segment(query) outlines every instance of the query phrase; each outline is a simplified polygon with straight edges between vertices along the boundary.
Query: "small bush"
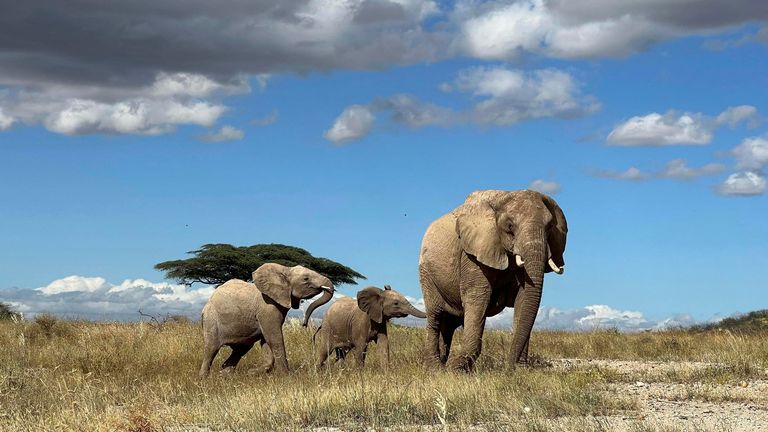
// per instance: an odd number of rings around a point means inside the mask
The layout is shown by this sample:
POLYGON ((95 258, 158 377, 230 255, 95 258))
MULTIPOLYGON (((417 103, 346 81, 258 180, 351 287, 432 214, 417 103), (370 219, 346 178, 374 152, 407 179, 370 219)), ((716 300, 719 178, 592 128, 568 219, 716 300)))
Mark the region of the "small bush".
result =
POLYGON ((27 327, 25 332, 25 336, 31 339, 42 338, 50 339, 56 337, 66 337, 73 334, 73 330, 71 326, 68 322, 61 320, 52 314, 44 313, 36 316, 35 317, 32 325, 27 327))
POLYGON ((0 320, 21 320, 21 314, 13 310, 11 306, 5 303, 0 303, 0 320))

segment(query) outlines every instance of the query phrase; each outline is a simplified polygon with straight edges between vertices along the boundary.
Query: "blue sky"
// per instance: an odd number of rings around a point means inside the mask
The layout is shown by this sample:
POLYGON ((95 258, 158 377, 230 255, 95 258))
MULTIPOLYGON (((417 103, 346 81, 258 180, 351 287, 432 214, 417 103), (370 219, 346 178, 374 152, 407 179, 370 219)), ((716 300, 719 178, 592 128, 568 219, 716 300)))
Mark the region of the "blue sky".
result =
MULTIPOLYGON (((547 276, 542 305, 568 311, 599 304, 658 320, 685 313, 698 320, 768 307, 763 271, 768 265, 764 167, 768 164, 765 113, 768 96, 768 36, 760 23, 768 18, 764 6, 735 1, 734 12, 718 14, 716 1, 687 2, 711 12, 699 22, 670 6, 662 20, 656 0, 628 2, 625 9, 599 1, 581 3, 595 13, 577 13, 556 1, 431 3, 430 1, 352 1, 328 22, 349 25, 348 33, 309 29, 306 38, 332 47, 315 52, 284 46, 253 48, 246 39, 236 47, 253 56, 252 62, 201 52, 198 59, 150 59, 130 74, 118 58, 90 58, 88 46, 53 56, 55 41, 39 40, 38 57, 65 58, 71 69, 51 69, 48 61, 11 63, 20 50, 0 43, 0 79, 0 285, 7 300, 33 308, 8 288, 41 288, 67 276, 98 277, 115 284, 139 278, 161 283, 163 275, 152 269, 157 262, 177 258, 205 243, 249 244, 274 242, 296 245, 356 268, 377 286, 387 283, 413 297, 420 297, 417 275, 419 245, 426 226, 477 189, 525 189, 540 179, 565 211, 570 229, 564 276, 547 276), (396 18, 349 23, 338 16, 389 13, 390 6, 403 9, 396 18), (377 54, 359 48, 413 33, 377 54), (149 113, 126 122, 120 103, 149 113), (345 115, 353 105, 364 118, 361 125, 345 115), (333 135, 334 125, 347 134, 333 135), (358 35, 360 47, 348 41, 358 35)), ((174 32, 132 10, 130 21, 144 23, 172 41, 174 32)), ((117 9, 99 19, 129 22, 129 17, 117 9)), ((302 17, 322 12, 296 2, 302 17)), ((205 28, 215 45, 223 31, 205 28)), ((11 28, 4 39, 27 36, 11 28)), ((341 291, 351 296, 357 289, 346 285, 341 291)), ((268 13, 255 8, 254 20, 268 13)))

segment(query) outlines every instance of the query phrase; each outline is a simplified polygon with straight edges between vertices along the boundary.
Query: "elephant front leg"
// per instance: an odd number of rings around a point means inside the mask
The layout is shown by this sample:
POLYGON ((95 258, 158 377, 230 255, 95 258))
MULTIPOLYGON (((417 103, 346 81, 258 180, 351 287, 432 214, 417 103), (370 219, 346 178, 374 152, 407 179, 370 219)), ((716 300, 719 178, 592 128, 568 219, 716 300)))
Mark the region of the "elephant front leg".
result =
POLYGON ((282 328, 285 318, 285 314, 275 308, 272 310, 266 310, 259 319, 262 329, 263 336, 272 356, 273 370, 277 372, 288 372, 288 364, 282 328))
POLYGON ((362 368, 364 367, 367 350, 367 343, 363 343, 354 347, 355 354, 354 359, 355 357, 355 364, 357 368, 362 368))
POLYGON ((486 318, 485 317, 485 304, 482 307, 476 306, 465 307, 464 326, 464 331, 462 336, 461 349, 460 353, 450 359, 447 366, 450 370, 465 371, 471 371, 475 363, 481 352, 483 335, 486 318))
POLYGON ((261 341, 261 348, 263 356, 263 372, 268 373, 272 371, 274 367, 275 361, 272 351, 268 344, 264 341, 261 341))
POLYGON ((389 366, 390 358, 390 351, 389 346, 388 337, 386 333, 379 333, 377 336, 377 349, 379 352, 379 360, 380 366, 382 370, 388 370, 389 366))

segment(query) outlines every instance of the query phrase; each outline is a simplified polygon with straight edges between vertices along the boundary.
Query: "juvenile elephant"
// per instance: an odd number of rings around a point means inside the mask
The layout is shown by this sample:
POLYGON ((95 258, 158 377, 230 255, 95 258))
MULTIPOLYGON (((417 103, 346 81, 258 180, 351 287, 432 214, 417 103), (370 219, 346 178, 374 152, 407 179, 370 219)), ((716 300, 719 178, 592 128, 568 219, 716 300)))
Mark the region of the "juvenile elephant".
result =
POLYGON ((434 221, 428 228, 423 238, 419 263, 420 282, 427 311, 427 331, 426 350, 427 362, 436 366, 444 365, 448 359, 454 332, 458 326, 463 325, 462 352, 450 359, 448 368, 470 370, 480 353, 486 317, 497 315, 506 307, 514 307, 513 337, 508 360, 510 365, 527 362, 528 343, 541 299, 544 273, 552 271, 562 275, 564 263, 563 257, 568 229, 564 214, 553 198, 531 190, 515 191, 486 190, 471 193, 462 205, 434 221))
POLYGON ((364 364, 368 343, 375 340, 381 356, 380 361, 381 366, 386 368, 389 362, 389 346, 387 332, 387 323, 391 317, 404 317, 410 314, 418 318, 426 318, 425 314, 416 308, 398 292, 385 285, 385 290, 375 287, 369 287, 357 292, 357 299, 349 298, 342 298, 332 304, 325 314, 321 325, 316 332, 313 339, 319 336, 319 345, 316 352, 316 367, 320 368, 332 351, 345 353, 350 350, 354 350, 356 363, 359 367, 364 364))
POLYGON ((253 274, 253 283, 232 279, 217 288, 202 311, 202 323, 204 343, 204 356, 199 374, 202 378, 208 375, 213 360, 222 346, 226 345, 232 347, 232 353, 222 366, 222 370, 233 370, 242 357, 258 342, 262 345, 266 358, 265 368, 268 373, 274 368, 279 371, 288 371, 288 365, 284 343, 282 327, 289 309, 298 307, 301 300, 313 297, 323 291, 322 296, 315 300, 306 313, 310 314, 318 306, 328 302, 332 298, 334 291, 333 284, 328 278, 302 266, 288 267, 273 263, 267 263, 259 267, 253 274))

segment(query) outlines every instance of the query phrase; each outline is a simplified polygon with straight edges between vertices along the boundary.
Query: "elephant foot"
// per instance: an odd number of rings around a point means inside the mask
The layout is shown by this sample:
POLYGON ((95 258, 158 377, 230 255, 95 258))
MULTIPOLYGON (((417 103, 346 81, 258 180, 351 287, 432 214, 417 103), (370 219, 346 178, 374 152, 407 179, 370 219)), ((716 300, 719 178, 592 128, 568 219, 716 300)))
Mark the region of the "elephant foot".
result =
POLYGON ((426 358, 425 356, 424 364, 426 368, 434 370, 440 369, 444 369, 445 367, 445 363, 438 357, 431 356, 427 356, 426 358))
POLYGON ((458 372, 471 372, 474 367, 474 361, 471 357, 467 356, 457 356, 452 358, 447 362, 446 368, 451 371, 458 372))
POLYGON ((219 372, 219 375, 224 376, 230 376, 235 373, 235 368, 230 366, 231 367, 226 367, 222 368, 219 372))

